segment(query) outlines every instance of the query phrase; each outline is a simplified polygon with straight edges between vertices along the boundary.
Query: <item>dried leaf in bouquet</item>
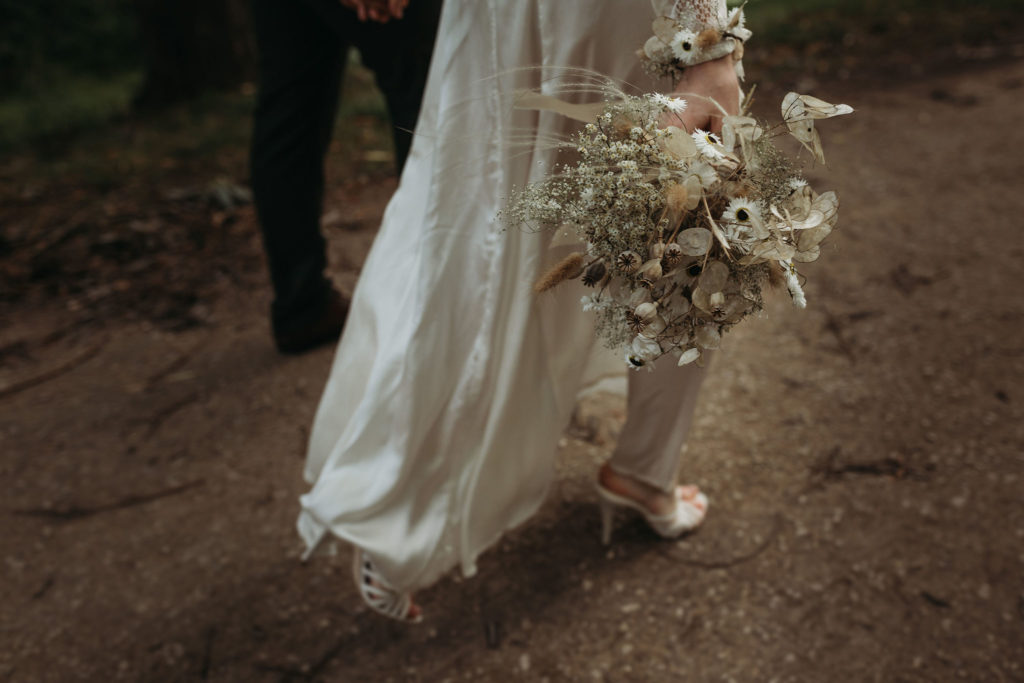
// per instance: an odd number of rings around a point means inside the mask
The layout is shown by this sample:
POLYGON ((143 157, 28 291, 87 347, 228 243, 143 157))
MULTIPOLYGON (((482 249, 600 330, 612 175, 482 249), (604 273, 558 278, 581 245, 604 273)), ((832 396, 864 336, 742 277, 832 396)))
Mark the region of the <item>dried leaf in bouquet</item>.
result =
MULTIPOLYGON (((725 117, 722 139, 704 131, 689 132, 663 124, 666 113, 680 113, 686 102, 659 94, 630 96, 619 93, 566 145, 579 157, 517 193, 504 213, 507 224, 574 228, 583 250, 565 259, 542 280, 545 290, 573 276, 596 289, 583 300, 584 309, 596 312, 598 332, 610 346, 624 348, 627 365, 640 368, 670 352, 683 364, 700 361, 705 350, 719 348, 724 333, 764 306, 763 288, 784 283, 796 307, 807 305, 797 264, 819 259, 822 243, 835 228, 839 202, 834 192, 816 193, 800 176, 796 166, 772 141, 779 131, 788 130, 820 160, 824 158, 813 121, 852 112, 848 105, 832 105, 816 98, 790 93, 783 104, 783 124, 773 128, 748 115, 725 117)), ((535 106, 573 116, 585 109, 565 109, 543 98, 535 106)), ((667 37, 670 25, 664 22, 658 30, 667 37)))

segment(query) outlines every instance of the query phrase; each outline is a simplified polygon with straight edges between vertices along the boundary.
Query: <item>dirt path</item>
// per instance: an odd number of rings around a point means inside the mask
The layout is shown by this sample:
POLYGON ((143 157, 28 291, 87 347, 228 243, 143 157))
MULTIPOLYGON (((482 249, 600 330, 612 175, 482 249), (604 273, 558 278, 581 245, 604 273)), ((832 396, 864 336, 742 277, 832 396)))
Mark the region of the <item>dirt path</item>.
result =
MULTIPOLYGON (((483 557, 477 579, 445 581, 420 596, 429 619, 412 629, 382 621, 362 608, 349 581, 347 556, 300 565, 294 525, 304 443, 332 351, 282 359, 269 348, 263 315, 267 296, 225 282, 201 310, 202 324, 176 333, 126 322, 59 333, 67 314, 55 307, 25 309, 1 332, 0 345, 8 351, 0 379, 0 484, 5 492, 0 527, 0 679, 15 681, 458 681, 1024 681, 1024 306, 1018 280, 1023 253, 1024 67, 1020 62, 886 91, 815 93, 857 107, 858 115, 823 126, 833 172, 821 187, 836 187, 844 200, 840 230, 810 275, 809 308, 802 313, 777 300, 768 317, 732 334, 709 381, 684 468, 687 479, 700 482, 712 498, 712 513, 702 531, 679 542, 660 542, 636 520, 621 522, 611 551, 598 544, 598 515, 588 481, 622 415, 618 399, 600 396, 583 407, 584 419, 565 439, 557 484, 543 513, 483 557)), ((342 284, 350 287, 390 186, 364 195, 365 222, 330 226, 333 248, 348 253, 342 284)))

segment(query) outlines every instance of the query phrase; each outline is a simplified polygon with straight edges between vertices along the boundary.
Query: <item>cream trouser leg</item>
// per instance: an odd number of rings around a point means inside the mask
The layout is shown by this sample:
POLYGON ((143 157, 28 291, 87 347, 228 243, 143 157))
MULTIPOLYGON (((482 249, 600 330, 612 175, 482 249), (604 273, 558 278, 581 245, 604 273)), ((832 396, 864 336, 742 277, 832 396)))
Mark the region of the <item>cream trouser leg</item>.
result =
POLYGON ((707 367, 701 368, 692 363, 678 368, 670 356, 662 359, 654 371, 639 370, 629 373, 627 419, 614 452, 608 463, 615 471, 632 477, 668 492, 672 491, 676 483, 681 450, 690 429, 700 387, 707 372, 707 367))

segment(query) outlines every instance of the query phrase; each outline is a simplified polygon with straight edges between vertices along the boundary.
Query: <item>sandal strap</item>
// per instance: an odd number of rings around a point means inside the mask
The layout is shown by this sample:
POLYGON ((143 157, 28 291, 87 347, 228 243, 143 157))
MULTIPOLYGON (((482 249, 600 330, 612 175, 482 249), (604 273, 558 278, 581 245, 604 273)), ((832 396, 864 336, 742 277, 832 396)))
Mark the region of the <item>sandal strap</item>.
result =
POLYGON ((357 587, 365 603, 376 612, 400 621, 411 621, 408 617, 412 601, 409 593, 400 593, 378 572, 369 557, 364 554, 361 549, 357 549, 354 561, 357 566, 357 587))

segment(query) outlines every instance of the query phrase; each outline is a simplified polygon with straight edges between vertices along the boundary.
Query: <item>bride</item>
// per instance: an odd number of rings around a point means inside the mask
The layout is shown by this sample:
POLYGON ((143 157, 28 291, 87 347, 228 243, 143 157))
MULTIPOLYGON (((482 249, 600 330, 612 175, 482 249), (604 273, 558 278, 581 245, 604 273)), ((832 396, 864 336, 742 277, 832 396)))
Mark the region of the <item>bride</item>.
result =
MULTIPOLYGON (((505 531, 526 521, 540 506, 551 478, 556 444, 583 384, 594 335, 590 314, 580 311, 581 290, 569 285, 537 297, 530 289, 538 275, 572 249, 552 243, 550 236, 503 228, 495 217, 512 191, 550 171, 556 153, 539 143, 525 153, 506 142, 518 131, 529 130, 538 141, 573 130, 568 122, 550 113, 511 111, 507 94, 525 86, 547 88, 549 82, 522 83, 525 66, 585 67, 650 91, 658 86, 643 74, 635 50, 649 38, 653 17, 650 0, 446 0, 411 155, 363 269, 312 430, 304 476, 313 487, 302 499, 298 527, 310 554, 331 549, 339 539, 354 545, 354 576, 362 596, 374 610, 399 620, 418 621, 421 615, 410 595, 458 565, 465 576, 474 575, 476 558, 505 531)), ((703 370, 671 363, 652 372, 630 373, 627 421, 615 452, 596 476, 607 543, 613 505, 636 508, 657 532, 671 538, 701 523, 708 501, 694 486, 676 486, 679 455, 689 427, 703 370)), ((735 114, 739 89, 730 56, 685 69, 677 91, 712 97, 735 114)), ((724 20, 725 0, 654 0, 655 8, 708 22, 724 20)), ((715 127, 711 107, 692 100, 683 120, 689 129, 715 127)))

